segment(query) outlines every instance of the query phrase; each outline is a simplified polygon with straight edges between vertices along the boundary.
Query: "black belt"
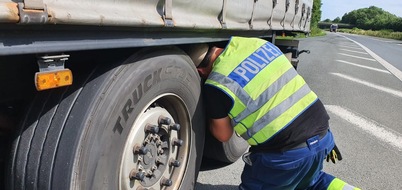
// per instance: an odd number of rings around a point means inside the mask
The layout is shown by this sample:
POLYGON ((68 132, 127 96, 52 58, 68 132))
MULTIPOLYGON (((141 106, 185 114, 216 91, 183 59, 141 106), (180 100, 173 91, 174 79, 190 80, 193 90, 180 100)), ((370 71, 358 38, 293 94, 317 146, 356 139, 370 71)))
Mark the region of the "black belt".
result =
MULTIPOLYGON (((289 148, 289 150, 297 149, 307 147, 308 145, 308 143, 307 142, 303 142, 293 147, 289 148)), ((325 131, 319 134, 319 138, 320 140, 327 134, 328 130, 325 130, 325 131)))
MULTIPOLYGON (((306 141, 303 142, 298 144, 294 146, 285 148, 280 150, 268 150, 263 148, 265 147, 253 146, 251 147, 249 151, 254 153, 263 152, 267 153, 270 152, 284 152, 290 150, 301 148, 307 147, 308 145, 306 141)), ((328 130, 326 130, 321 133, 317 135, 319 135, 319 139, 321 139, 327 134, 328 130)))

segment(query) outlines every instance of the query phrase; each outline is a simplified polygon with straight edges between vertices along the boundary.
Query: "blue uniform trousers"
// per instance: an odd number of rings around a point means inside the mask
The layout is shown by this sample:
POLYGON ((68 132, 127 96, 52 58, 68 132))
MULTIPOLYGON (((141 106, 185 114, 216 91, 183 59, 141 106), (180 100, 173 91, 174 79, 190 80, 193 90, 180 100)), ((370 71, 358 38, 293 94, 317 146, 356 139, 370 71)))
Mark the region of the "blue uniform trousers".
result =
POLYGON ((251 153, 250 158, 252 162, 252 166, 246 164, 241 177, 242 182, 239 187, 240 190, 282 190, 305 189, 323 190, 327 188, 334 177, 322 171, 323 166, 323 162, 327 155, 334 148, 334 139, 332 133, 328 130, 326 135, 320 139, 318 135, 308 139, 306 147, 291 150, 280 153, 251 153))

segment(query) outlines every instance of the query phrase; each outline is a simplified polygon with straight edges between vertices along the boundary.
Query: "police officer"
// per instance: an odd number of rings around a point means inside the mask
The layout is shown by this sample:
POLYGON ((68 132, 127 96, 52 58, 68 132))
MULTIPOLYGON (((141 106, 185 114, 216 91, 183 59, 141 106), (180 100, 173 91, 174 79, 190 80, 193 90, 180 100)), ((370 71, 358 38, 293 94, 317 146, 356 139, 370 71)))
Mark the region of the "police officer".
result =
POLYGON ((246 163, 241 178, 242 182, 238 189, 256 190, 315 189, 358 189, 333 176, 322 171, 324 158, 330 159, 334 162, 342 158, 335 144, 328 122, 329 117, 322 103, 315 93, 311 90, 302 77, 298 74, 289 61, 277 47, 271 43, 258 38, 232 37, 225 49, 212 47, 205 53, 207 48, 202 48, 205 52, 190 53, 190 56, 196 64, 203 60, 198 69, 200 76, 206 80, 204 88, 208 116, 210 117, 209 127, 213 136, 222 142, 228 141, 233 133, 233 129, 251 145, 249 152, 244 159, 246 163))

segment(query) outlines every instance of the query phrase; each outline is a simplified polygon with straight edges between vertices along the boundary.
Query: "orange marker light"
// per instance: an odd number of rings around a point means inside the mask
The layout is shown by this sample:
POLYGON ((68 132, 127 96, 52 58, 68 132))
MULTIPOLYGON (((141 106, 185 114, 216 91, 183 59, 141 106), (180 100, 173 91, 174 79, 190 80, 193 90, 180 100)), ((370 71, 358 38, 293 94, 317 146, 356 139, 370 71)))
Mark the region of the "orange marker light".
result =
POLYGON ((71 85, 73 80, 73 78, 71 70, 67 69, 63 69, 63 70, 52 71, 38 72, 35 75, 35 85, 37 90, 40 91, 59 87, 71 85))

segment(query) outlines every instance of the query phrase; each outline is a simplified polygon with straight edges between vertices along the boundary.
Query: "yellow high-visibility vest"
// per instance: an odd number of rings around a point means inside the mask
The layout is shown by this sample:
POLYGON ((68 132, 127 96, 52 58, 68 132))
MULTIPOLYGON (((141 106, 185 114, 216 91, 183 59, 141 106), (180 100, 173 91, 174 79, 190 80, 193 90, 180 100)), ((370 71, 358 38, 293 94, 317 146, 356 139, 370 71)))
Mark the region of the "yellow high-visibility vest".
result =
POLYGON ((331 182, 327 188, 327 190, 360 190, 362 189, 353 186, 343 181, 338 178, 334 178, 331 182))
POLYGON ((229 116, 234 124, 235 131, 243 137, 251 145, 258 145, 268 140, 286 127, 317 100, 317 96, 308 86, 302 77, 298 74, 289 61, 277 47, 271 43, 258 38, 254 38, 232 37, 226 48, 219 57, 215 60, 212 71, 206 82, 207 85, 211 85, 223 91, 232 99, 234 104, 229 113, 229 116))

